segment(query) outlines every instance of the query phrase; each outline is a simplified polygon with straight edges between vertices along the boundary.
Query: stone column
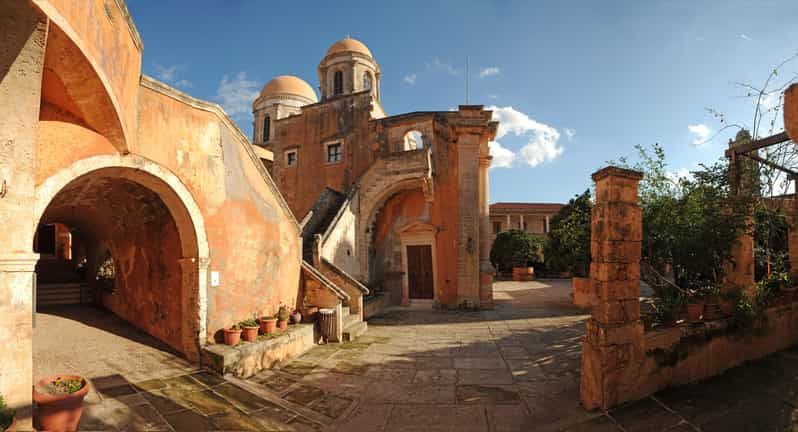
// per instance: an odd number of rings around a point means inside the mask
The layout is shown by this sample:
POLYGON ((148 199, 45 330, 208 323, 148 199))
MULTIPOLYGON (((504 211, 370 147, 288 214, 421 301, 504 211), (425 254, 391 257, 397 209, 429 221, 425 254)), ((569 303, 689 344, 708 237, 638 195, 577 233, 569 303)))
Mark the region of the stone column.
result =
POLYGON ((506 230, 508 230, 512 229, 511 222, 511 217, 509 213, 508 215, 507 213, 506 218, 507 223, 506 230))
POLYGON ((524 220, 524 216, 523 214, 519 214, 519 230, 525 231, 524 220))
POLYGON ((36 129, 38 125, 43 63, 47 31, 47 18, 27 2, 0 0, 0 97, 0 192, 0 214, 4 223, 0 235, 0 347, 0 391, 10 407, 18 410, 19 430, 29 430, 31 426, 33 371, 33 349, 32 345, 34 269, 38 256, 32 252, 34 232, 39 215, 34 215, 35 201, 34 176, 36 129))
POLYGON ((590 281, 597 297, 586 325, 586 334, 582 344, 582 359, 580 399, 586 409, 607 408, 622 401, 620 395, 633 393, 629 388, 635 384, 628 374, 635 371, 628 366, 638 363, 643 355, 643 325, 640 319, 640 269, 642 230, 641 210, 637 203, 638 184, 643 175, 639 172, 615 167, 607 167, 593 174, 592 178, 596 183, 596 202, 592 212, 590 281))
POLYGON ((458 211, 457 230, 457 303, 458 307, 471 308, 479 307, 481 278, 480 265, 480 234, 482 223, 481 215, 483 211, 480 205, 480 138, 478 134, 467 131, 458 135, 457 150, 458 155, 457 168, 458 183, 457 206, 458 211))
POLYGON ((547 235, 550 231, 550 218, 547 214, 545 217, 545 232, 547 235))
POLYGON ((492 240, 489 210, 489 176, 488 171, 493 158, 489 156, 479 158, 479 185, 480 191, 479 195, 480 239, 480 282, 479 295, 482 308, 493 308, 493 279, 495 274, 495 270, 490 261, 490 252, 492 245, 492 240))
MULTIPOLYGON (((754 262, 754 240, 752 231, 739 232, 738 243, 731 248, 731 255, 732 259, 724 264, 724 278, 722 286, 722 291, 727 292, 738 290, 752 290, 755 285, 754 262)), ((730 151, 731 158, 730 163, 730 171, 733 194, 752 194, 757 192, 758 184, 756 165, 754 161, 736 155, 730 151)), ((729 149, 749 143, 751 138, 747 131, 739 131, 735 140, 729 142, 729 149)), ((748 222, 753 223, 753 208, 748 222)))

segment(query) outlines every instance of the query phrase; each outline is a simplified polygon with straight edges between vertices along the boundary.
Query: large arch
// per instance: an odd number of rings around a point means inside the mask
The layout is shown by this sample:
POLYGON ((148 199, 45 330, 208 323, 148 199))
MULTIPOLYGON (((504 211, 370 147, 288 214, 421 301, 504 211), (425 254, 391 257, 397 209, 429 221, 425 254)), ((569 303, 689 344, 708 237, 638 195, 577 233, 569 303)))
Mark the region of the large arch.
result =
POLYGON ((52 202, 60 198, 59 194, 69 187, 78 190, 86 183, 86 179, 98 178, 109 179, 126 184, 128 188, 140 187, 156 196, 169 213, 177 231, 180 253, 179 261, 181 282, 180 297, 181 316, 184 322, 180 329, 180 342, 177 348, 192 360, 198 359, 200 349, 207 339, 207 292, 209 260, 209 247, 202 213, 187 187, 169 170, 150 160, 136 155, 104 155, 79 160, 48 178, 36 187, 35 198, 34 223, 38 226, 52 202))

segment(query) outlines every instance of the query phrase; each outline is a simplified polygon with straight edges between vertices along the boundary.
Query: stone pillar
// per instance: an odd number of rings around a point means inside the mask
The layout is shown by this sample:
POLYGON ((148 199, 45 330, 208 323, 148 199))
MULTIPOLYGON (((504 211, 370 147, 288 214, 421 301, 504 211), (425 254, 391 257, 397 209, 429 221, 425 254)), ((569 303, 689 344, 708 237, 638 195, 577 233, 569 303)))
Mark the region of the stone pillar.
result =
MULTIPOLYGON (((725 293, 736 290, 752 290, 755 286, 754 259, 754 240, 752 231, 744 231, 739 233, 738 241, 731 249, 731 261, 724 263, 724 277, 722 289, 725 293)), ((757 171, 755 162, 749 159, 738 156, 731 152, 730 171, 733 194, 752 194, 757 193, 758 185, 757 171)), ((747 131, 739 131, 734 141, 729 142, 729 149, 751 142, 751 138, 747 131)), ((753 223, 753 209, 752 207, 749 223, 753 223)))
POLYGON ((495 274, 495 270, 490 261, 490 252, 492 245, 492 240, 489 210, 489 175, 488 171, 492 160, 490 156, 480 157, 479 166, 479 184, 480 192, 479 196, 480 238, 480 282, 479 295, 482 308, 493 308, 493 279, 495 274))
POLYGON ((547 214, 545 217, 545 232, 547 235, 550 231, 550 218, 547 214))
POLYGON ((586 334, 582 344, 582 359, 580 399, 586 409, 608 408, 622 401, 621 397, 632 393, 634 367, 628 367, 638 363, 643 355, 643 325, 640 319, 640 269, 642 230, 642 219, 641 210, 637 203, 638 184, 643 175, 639 172, 615 167, 608 167, 594 173, 592 177, 596 184, 596 202, 592 212, 590 282, 596 294, 596 301, 591 310, 591 316, 586 323, 586 334))
POLYGON ((481 278, 480 265, 480 234, 482 223, 481 215, 483 211, 480 205, 480 138, 478 134, 467 131, 458 135, 457 148, 458 157, 457 168, 458 183, 457 206, 458 211, 456 248, 457 252, 457 307, 472 308, 479 307, 481 278))
POLYGON ((508 215, 507 213, 506 218, 507 223, 506 230, 508 230, 512 229, 511 222, 511 217, 509 213, 508 215))
POLYGON ((519 230, 524 230, 525 232, 524 220, 524 216, 523 214, 519 214, 519 230))
POLYGON ((34 176, 36 129, 38 125, 43 63, 47 31, 47 18, 26 1, 0 0, 0 97, 0 192, 0 214, 4 223, 0 235, 0 347, 0 391, 10 407, 18 410, 19 430, 29 430, 31 426, 32 387, 33 381, 33 348, 32 344, 34 269, 38 256, 32 253, 33 239, 38 215, 34 214, 35 203, 34 176))

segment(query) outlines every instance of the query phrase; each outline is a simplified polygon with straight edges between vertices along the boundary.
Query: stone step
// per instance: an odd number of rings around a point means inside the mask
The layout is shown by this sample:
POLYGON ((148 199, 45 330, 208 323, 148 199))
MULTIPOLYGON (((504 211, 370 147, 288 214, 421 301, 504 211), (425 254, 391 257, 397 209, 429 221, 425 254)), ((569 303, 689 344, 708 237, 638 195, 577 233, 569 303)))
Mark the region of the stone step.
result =
POLYGON ((343 333, 343 342, 353 342, 359 337, 366 333, 368 327, 366 322, 359 320, 345 327, 343 333))

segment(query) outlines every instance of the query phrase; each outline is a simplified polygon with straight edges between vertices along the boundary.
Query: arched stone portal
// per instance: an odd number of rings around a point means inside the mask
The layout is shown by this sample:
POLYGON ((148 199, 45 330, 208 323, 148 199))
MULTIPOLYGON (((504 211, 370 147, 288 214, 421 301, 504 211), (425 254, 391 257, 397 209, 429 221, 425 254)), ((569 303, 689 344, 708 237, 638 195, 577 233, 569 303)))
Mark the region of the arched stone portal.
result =
MULTIPOLYGON (((198 359, 200 347, 206 342, 206 314, 209 250, 202 215, 189 191, 174 174, 156 163, 135 155, 96 156, 81 160, 53 175, 37 187, 35 214, 39 227, 51 224, 60 224, 69 228, 73 246, 80 246, 71 257, 75 269, 82 261, 84 276, 96 301, 122 318, 180 351, 190 359, 198 359), (113 261, 110 281, 102 282, 96 276, 106 274, 108 257, 113 261)), ((38 271, 46 271, 47 263, 42 258, 38 271)))

